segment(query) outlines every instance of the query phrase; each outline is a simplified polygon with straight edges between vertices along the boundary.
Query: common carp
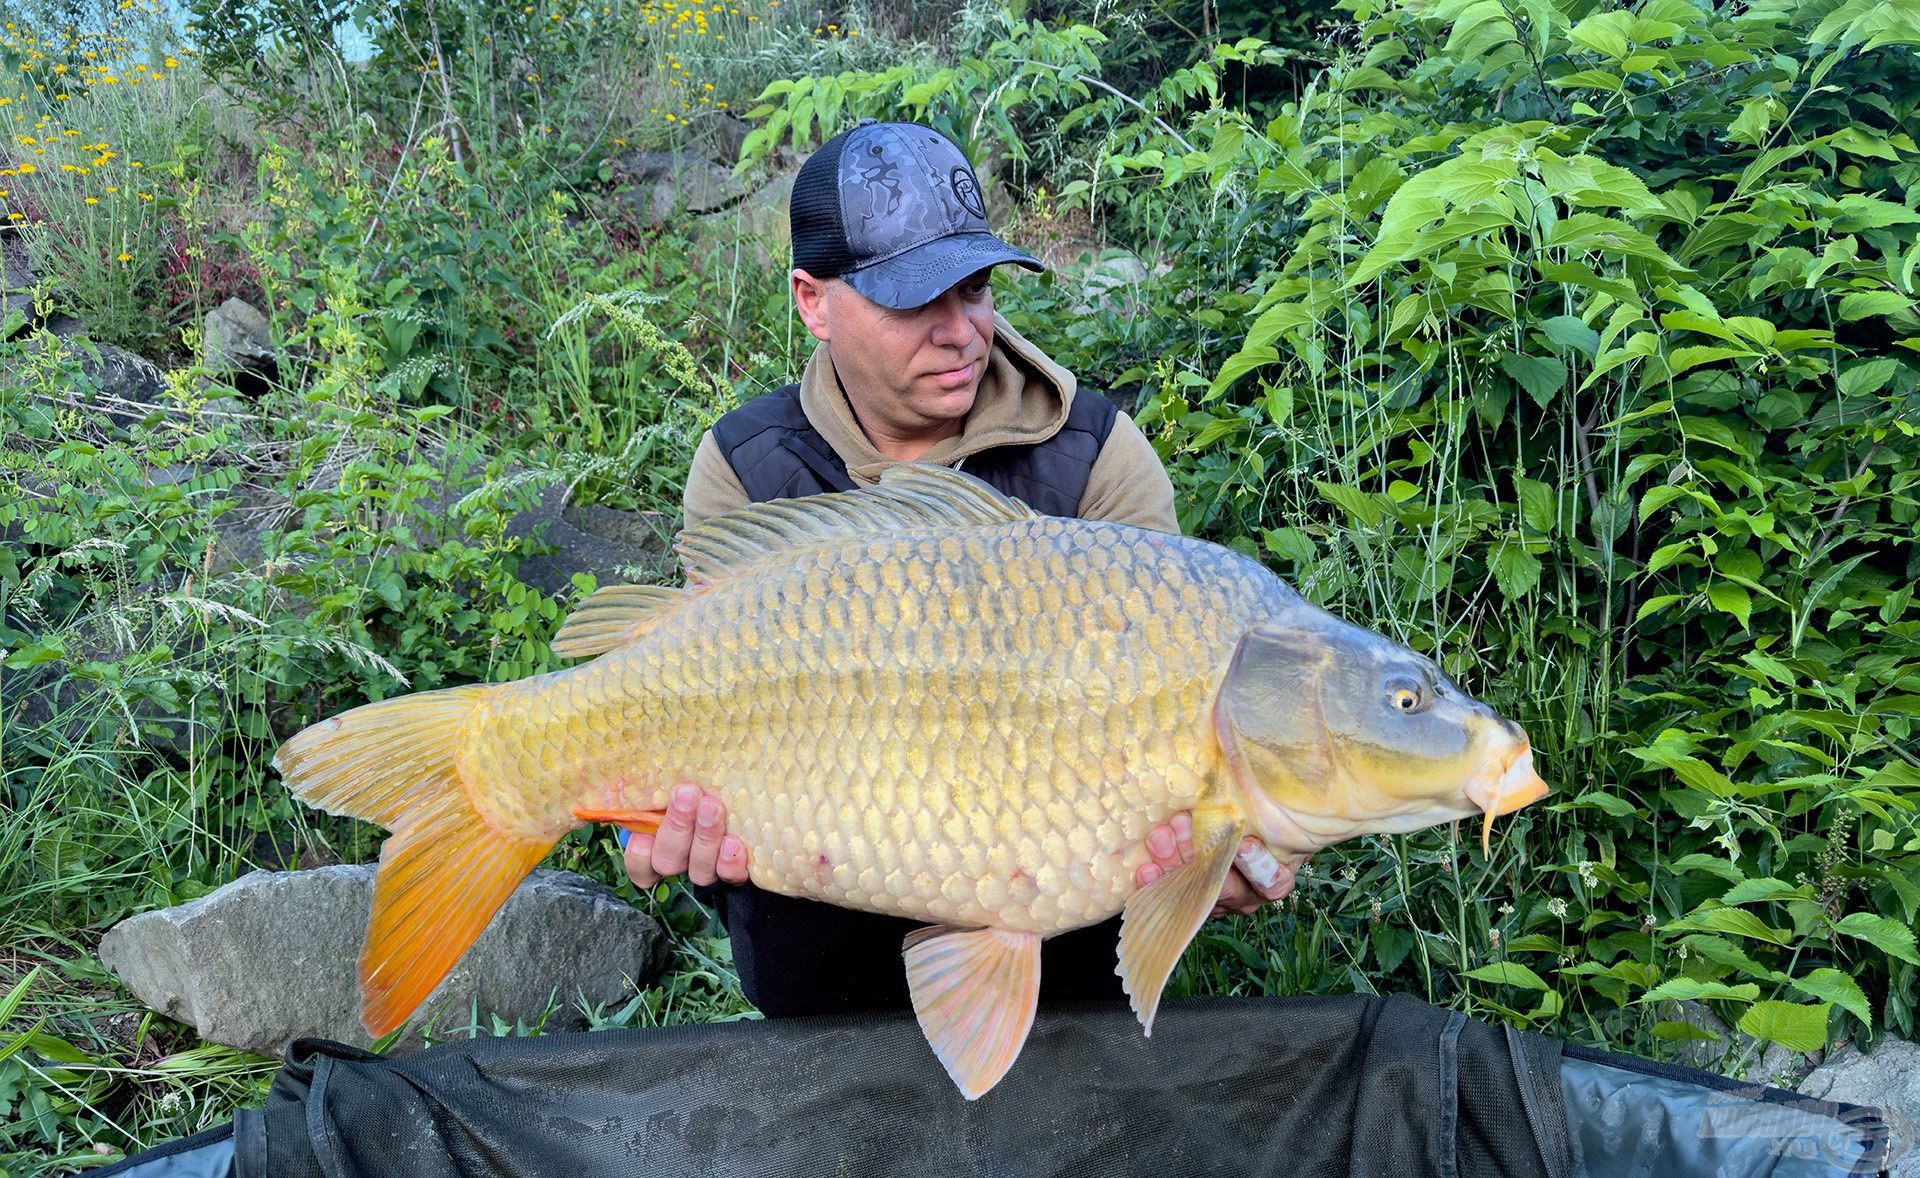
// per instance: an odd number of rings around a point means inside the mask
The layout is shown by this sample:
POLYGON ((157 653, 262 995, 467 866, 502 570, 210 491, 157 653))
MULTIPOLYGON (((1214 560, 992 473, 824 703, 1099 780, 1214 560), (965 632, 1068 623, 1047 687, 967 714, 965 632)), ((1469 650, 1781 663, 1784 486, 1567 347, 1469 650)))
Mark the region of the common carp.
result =
POLYGON ((511 892, 561 838, 588 820, 657 825, 673 784, 691 779, 721 798, 760 888, 927 922, 902 946, 912 1003, 932 1049, 969 1100, 989 1090, 1013 1063, 1035 1018, 1042 939, 1124 913, 1116 971, 1147 1034, 1174 963, 1208 915, 1246 833, 1289 862, 1346 838, 1510 812, 1545 795, 1524 730, 1464 693, 1427 658, 1312 606, 1259 563, 1213 543, 1110 523, 1042 516, 973 477, 940 467, 899 465, 869 489, 748 505, 679 535, 688 588, 612 586, 592 594, 556 634, 555 652, 593 661, 507 684, 454 687, 361 706, 295 734, 274 758, 294 795, 314 806, 388 827, 359 974, 364 1026, 377 1036, 401 1024, 466 951, 511 892), (1195 858, 1142 889, 1134 882, 1149 830, 1177 810, 1191 810, 1195 858))

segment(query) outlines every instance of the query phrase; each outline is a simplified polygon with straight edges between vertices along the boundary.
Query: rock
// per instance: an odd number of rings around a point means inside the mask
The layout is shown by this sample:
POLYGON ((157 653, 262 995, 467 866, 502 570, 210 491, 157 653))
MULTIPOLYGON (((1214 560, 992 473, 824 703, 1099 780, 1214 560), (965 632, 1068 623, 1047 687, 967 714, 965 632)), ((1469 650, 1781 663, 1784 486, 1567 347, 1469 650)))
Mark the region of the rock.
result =
POLYGON ((553 547, 553 552, 523 561, 516 575, 522 582, 552 596, 572 592, 571 577, 576 572, 590 572, 600 584, 628 580, 652 583, 669 577, 677 565, 668 548, 674 531, 673 520, 659 513, 623 511, 596 505, 576 505, 565 502, 565 487, 546 488, 537 504, 510 520, 506 529, 509 536, 530 537, 553 547))
POLYGON ((1818 1099, 1878 1107, 1884 1111, 1892 1134, 1889 1156, 1894 1162, 1889 1172, 1895 1178, 1920 1178, 1920 1139, 1915 1136, 1920 1123, 1920 1046, 1889 1035, 1881 1037, 1870 1056, 1849 1045, 1838 1049, 1799 1083, 1798 1092, 1818 1099))
POLYGON ((704 215, 696 221, 693 232, 695 241, 708 250, 730 248, 738 241, 750 251, 745 257, 761 268, 777 265, 784 270, 790 258, 791 230, 789 212, 791 193, 796 173, 787 171, 772 178, 730 209, 704 215))
POLYGON ((16 232, 0 232, 0 324, 4 324, 13 312, 18 311, 25 317, 25 324, 14 336, 31 329, 35 316, 33 291, 38 281, 24 241, 16 232))
POLYGON ((711 109, 696 114, 692 121, 696 130, 712 136, 714 143, 713 159, 730 166, 739 160, 742 146, 752 129, 751 125, 729 112, 711 109))
POLYGON ((745 188, 728 168, 700 157, 663 151, 632 151, 612 160, 611 173, 615 181, 627 186, 621 196, 649 221, 659 223, 680 209, 697 214, 711 212, 739 201, 745 194, 745 188))
POLYGON ((243 393, 256 396, 266 391, 266 381, 277 374, 277 357, 272 346, 269 321, 261 311, 237 297, 232 297, 206 314, 203 327, 203 363, 210 373, 243 393))
MULTIPOLYGON (((274 1056, 296 1037, 319 1036, 364 1047, 372 1042, 359 1020, 356 966, 372 904, 373 866, 343 866, 291 872, 256 871, 188 905, 130 916, 110 929, 100 943, 99 959, 144 1003, 163 1014, 194 1026, 205 1040, 274 1056)), ((518 888, 475 944, 416 1012, 394 1050, 410 1050, 423 1044, 417 1028, 430 1022, 438 1038, 470 1023, 475 1005, 483 1026, 491 1015, 532 1022, 548 1009, 550 996, 602 1005, 622 1001, 665 966, 665 934, 654 920, 599 884, 568 872, 536 871, 518 888)), ((577 1029, 585 1025, 579 1009, 563 1005, 545 1024, 547 1030, 577 1029)))
POLYGON ((1112 311, 1124 317, 1130 317, 1142 308, 1142 302, 1135 293, 1135 288, 1151 280, 1151 270, 1141 258, 1127 251, 1107 250, 1097 261, 1063 271, 1063 278, 1077 282, 1081 293, 1081 301, 1069 309, 1075 315, 1092 314, 1095 310, 1112 311))
POLYGON ((1790 1087, 1821 1061, 1821 1053, 1802 1054, 1779 1044, 1761 1040, 1731 1028, 1701 1002, 1691 1000, 1662 1004, 1662 1017, 1694 1026, 1715 1036, 1714 1040, 1696 1039, 1678 1041, 1675 1046, 1677 1062, 1730 1077, 1782 1087, 1790 1087))

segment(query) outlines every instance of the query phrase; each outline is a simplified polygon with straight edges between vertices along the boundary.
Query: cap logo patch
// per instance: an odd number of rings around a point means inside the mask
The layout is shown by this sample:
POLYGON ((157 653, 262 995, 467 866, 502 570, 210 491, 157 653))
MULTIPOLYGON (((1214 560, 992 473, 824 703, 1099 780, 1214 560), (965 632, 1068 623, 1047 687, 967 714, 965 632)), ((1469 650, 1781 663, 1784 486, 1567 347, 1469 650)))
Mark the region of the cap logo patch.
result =
POLYGON ((950 174, 950 184, 954 194, 962 206, 975 217, 985 219, 986 212, 977 181, 971 171, 964 167, 955 167, 950 174))

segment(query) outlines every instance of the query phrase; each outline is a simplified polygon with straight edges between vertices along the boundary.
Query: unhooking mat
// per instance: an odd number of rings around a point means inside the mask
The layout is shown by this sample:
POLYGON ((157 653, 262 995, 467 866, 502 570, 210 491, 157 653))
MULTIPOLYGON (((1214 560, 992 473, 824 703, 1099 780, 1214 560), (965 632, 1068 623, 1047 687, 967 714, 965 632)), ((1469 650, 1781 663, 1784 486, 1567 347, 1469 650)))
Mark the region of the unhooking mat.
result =
POLYGON ((239 1113, 232 1124, 143 1153, 101 1173, 131 1178, 289 1178, 661 1175, 1235 1175, 1610 1178, 1808 1178, 1879 1173, 1888 1158, 1888 1129, 1875 1110, 1842 1106, 1560 1043, 1399 997, 1355 996, 1192 1000, 1164 1004, 1150 1040, 1124 1006, 1044 1008, 1018 1062, 997 1087, 974 1103, 959 1096, 908 1014, 787 1020, 460 1042, 390 1059, 318 1039, 293 1043, 264 1107, 239 1113))

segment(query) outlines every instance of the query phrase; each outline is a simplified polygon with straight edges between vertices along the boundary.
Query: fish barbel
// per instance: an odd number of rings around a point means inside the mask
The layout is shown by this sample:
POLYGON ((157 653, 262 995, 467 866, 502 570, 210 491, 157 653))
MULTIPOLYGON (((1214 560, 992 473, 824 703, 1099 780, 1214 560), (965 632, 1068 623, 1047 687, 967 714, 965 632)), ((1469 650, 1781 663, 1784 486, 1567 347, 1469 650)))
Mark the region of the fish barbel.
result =
POLYGON ((1124 913, 1116 969, 1148 1034, 1165 980, 1212 907, 1246 833, 1290 863, 1343 838, 1510 812, 1546 794, 1523 730, 1458 689, 1428 658, 1314 608, 1259 563, 1212 543, 1110 523, 1041 516, 969 475, 903 464, 870 489, 749 505, 680 535, 688 589, 613 586, 592 594, 555 637, 556 652, 593 661, 512 683, 449 688, 362 706, 296 733, 274 759, 293 793, 309 804, 387 826, 359 975, 363 1024, 376 1036, 402 1024, 473 943, 497 909, 559 839, 588 820, 657 825, 673 784, 695 780, 723 801, 759 888, 927 922, 902 948, 913 1004, 932 1048, 969 1099, 989 1089, 1013 1062, 1035 1017, 1042 939, 1124 913), (1195 859, 1142 889, 1134 882, 1149 830, 1178 810, 1192 811, 1195 859))

